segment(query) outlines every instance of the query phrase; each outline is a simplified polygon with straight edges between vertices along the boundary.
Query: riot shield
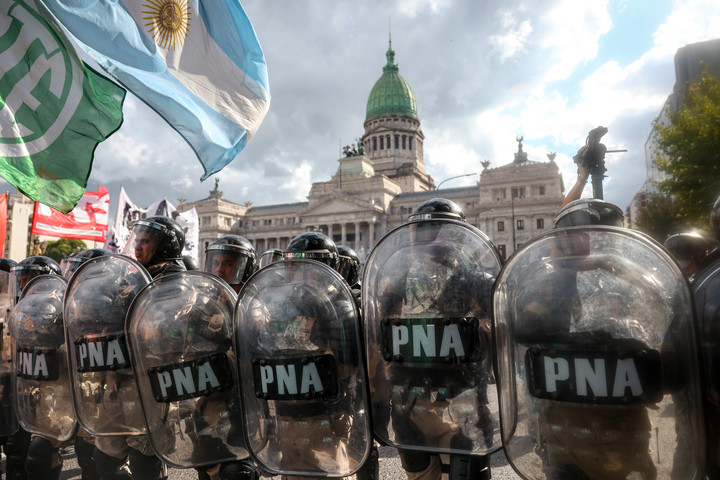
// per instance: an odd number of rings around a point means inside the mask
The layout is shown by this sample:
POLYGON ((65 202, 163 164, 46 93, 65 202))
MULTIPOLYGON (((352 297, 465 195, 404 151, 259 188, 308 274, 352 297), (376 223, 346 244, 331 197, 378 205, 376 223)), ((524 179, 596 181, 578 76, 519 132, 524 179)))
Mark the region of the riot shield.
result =
POLYGON ((69 440, 75 433, 77 424, 72 406, 72 397, 63 324, 62 300, 67 283, 60 275, 42 275, 32 279, 25 287, 9 319, 9 326, 14 345, 13 356, 16 410, 19 423, 26 431, 60 441, 69 440))
POLYGON ((74 406, 80 425, 93 435, 101 436, 146 434, 142 417, 139 397, 136 387, 127 347, 124 327, 127 310, 138 292, 151 281, 151 277, 141 265, 128 257, 120 255, 108 255, 91 259, 77 269, 68 285, 64 300, 64 312, 66 336, 69 347, 74 406))
POLYGON ((8 320, 11 309, 11 303, 9 295, 10 274, 0 269, 0 437, 6 437, 15 433, 18 428, 18 424, 14 404, 14 384, 12 376, 12 342, 8 325, 8 320))
POLYGON ((448 219, 416 220, 394 229, 379 241, 370 253, 364 270, 362 300, 365 319, 366 352, 370 383, 375 434, 387 443, 403 449, 462 455, 485 455, 500 448, 498 399, 493 373, 491 346, 491 300, 494 281, 500 271, 501 261, 495 249, 484 234, 467 223, 448 219))
POLYGON ((718 375, 720 371, 720 259, 696 274, 692 285, 694 296, 701 341, 701 351, 703 362, 705 386, 704 390, 706 403, 705 422, 707 429, 707 464, 706 473, 709 478, 718 478, 720 474, 720 432, 717 427, 720 416, 720 379, 718 375))
POLYGON ((366 460, 372 440, 367 398, 367 382, 362 356, 358 311, 350 289, 338 273, 321 262, 305 259, 277 261, 254 274, 240 292, 234 313, 234 346, 237 356, 241 395, 249 450, 266 470, 276 474, 338 477, 352 475, 366 460), (264 425, 264 431, 258 436, 251 435, 256 425, 264 425))
POLYGON ((702 472, 704 442, 696 335, 690 290, 674 260, 660 245, 643 235, 624 228, 595 226, 553 230, 528 242, 506 264, 495 287, 495 325, 504 448, 507 458, 524 479, 610 479, 699 478, 702 472))
POLYGON ((232 318, 236 295, 228 285, 217 277, 198 271, 189 271, 159 278, 141 291, 133 303, 128 315, 128 339, 144 415, 151 443, 158 456, 168 464, 182 468, 222 463, 248 457, 240 409, 234 353, 232 349, 232 318))

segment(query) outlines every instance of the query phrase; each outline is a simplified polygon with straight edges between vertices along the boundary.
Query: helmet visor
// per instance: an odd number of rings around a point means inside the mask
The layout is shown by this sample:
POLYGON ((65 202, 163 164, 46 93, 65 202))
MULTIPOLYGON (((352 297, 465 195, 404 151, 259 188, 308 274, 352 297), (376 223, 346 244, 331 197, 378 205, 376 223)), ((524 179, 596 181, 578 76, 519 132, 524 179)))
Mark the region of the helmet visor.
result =
POLYGON ((69 280, 73 273, 87 260, 86 258, 72 257, 67 257, 62 260, 60 264, 61 272, 63 277, 69 280))
POLYGON ((157 251, 165 232, 165 228, 157 224, 140 220, 136 222, 132 232, 124 248, 122 253, 134 259, 144 266, 148 265, 154 257, 157 251))
POLYGON ((246 271, 248 264, 249 257, 243 252, 236 250, 221 248, 217 248, 211 249, 209 246, 205 258, 205 271, 220 278, 231 285, 235 285, 244 283, 246 279, 246 271))
POLYGON ((259 263, 259 268, 262 268, 275 262, 283 258, 283 252, 280 250, 268 250, 262 254, 259 263))
POLYGON ((11 308, 15 306, 23 290, 30 280, 36 277, 47 273, 45 268, 39 265, 24 265, 11 268, 10 278, 9 293, 11 308))
POLYGON ((358 265, 356 261, 350 257, 340 255, 339 260, 338 273, 345 279, 350 286, 354 285, 357 281, 358 277, 358 265))

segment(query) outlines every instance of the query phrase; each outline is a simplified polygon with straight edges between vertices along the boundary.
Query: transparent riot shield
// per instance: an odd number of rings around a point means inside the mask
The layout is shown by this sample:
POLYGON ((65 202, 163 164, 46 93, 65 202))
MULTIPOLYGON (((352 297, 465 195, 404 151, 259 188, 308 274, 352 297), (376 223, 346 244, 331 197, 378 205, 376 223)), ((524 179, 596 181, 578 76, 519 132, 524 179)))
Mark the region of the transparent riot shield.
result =
POLYGON ((460 455, 485 455, 500 448, 498 399, 492 364, 491 317, 492 287, 502 265, 495 249, 484 234, 465 222, 435 219, 410 222, 391 231, 376 244, 365 265, 362 296, 368 364, 375 434, 386 442, 399 448, 460 455))
POLYGON ((282 260, 267 266, 253 275, 240 292, 234 314, 234 344, 237 356, 241 395, 250 452, 265 469, 275 474, 337 477, 350 475, 359 469, 367 457, 372 439, 370 420, 368 416, 367 382, 362 356, 359 318, 352 292, 339 274, 321 262, 305 259, 282 260), (261 435, 251 434, 258 424, 264 426, 261 435))
POLYGON ((248 457, 239 402, 235 357, 232 347, 232 318, 236 295, 226 283, 216 277, 202 272, 189 271, 159 278, 139 293, 128 314, 128 338, 145 419, 153 449, 162 460, 171 465, 183 468, 228 462, 248 457))
POLYGON ((93 435, 101 436, 146 434, 140 404, 125 337, 125 318, 130 305, 139 291, 151 281, 151 277, 141 265, 128 257, 120 255, 108 255, 91 259, 77 269, 69 282, 64 299, 64 313, 67 342, 69 347, 74 406, 80 425, 93 435))
POLYGON ((9 326, 14 345, 13 358, 15 385, 16 410, 19 423, 26 431, 60 441, 69 440, 75 433, 77 424, 72 406, 72 397, 63 324, 63 297, 67 283, 60 275, 42 275, 32 279, 24 288, 19 300, 9 317, 9 326))
POLYGON ((9 295, 10 273, 0 270, 0 437, 6 437, 15 433, 18 428, 18 424, 14 404, 14 384, 12 376, 12 342, 8 325, 8 320, 11 309, 11 301, 9 295))
POLYGON ((701 342, 701 350, 704 372, 704 390, 706 403, 705 422, 707 429, 707 478, 720 478, 720 432, 717 427, 720 421, 720 355, 720 261, 715 261, 696 275, 693 282, 693 289, 701 342))
POLYGON ((642 234, 616 227, 574 227, 551 231, 530 241, 507 261, 495 289, 495 326, 501 406, 503 444, 508 460, 525 479, 579 478, 604 480, 672 478, 700 478, 704 455, 699 368, 690 288, 673 259, 660 245, 642 234))

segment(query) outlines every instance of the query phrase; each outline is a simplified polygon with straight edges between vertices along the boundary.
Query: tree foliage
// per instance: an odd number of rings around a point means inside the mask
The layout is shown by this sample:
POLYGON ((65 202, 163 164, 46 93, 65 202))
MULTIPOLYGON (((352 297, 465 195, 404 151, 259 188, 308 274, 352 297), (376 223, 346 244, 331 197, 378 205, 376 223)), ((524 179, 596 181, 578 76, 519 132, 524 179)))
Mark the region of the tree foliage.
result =
POLYGON ((677 202, 673 197, 658 193, 648 195, 646 207, 640 210, 638 216, 636 224, 639 230, 649 235, 662 244, 671 235, 679 232, 691 230, 693 226, 686 217, 681 214, 678 207, 677 202))
POLYGON ((657 121, 655 125, 658 133, 659 155, 657 166, 660 171, 666 174, 666 178, 657 183, 658 190, 667 196, 672 196, 676 205, 678 217, 687 219, 687 223, 702 229, 708 229, 711 207, 720 194, 720 79, 710 74, 706 68, 695 80, 686 85, 679 109, 670 114, 669 122, 664 126, 657 121))
POLYGON ((78 251, 86 250, 88 247, 82 240, 72 239, 67 239, 63 238, 56 241, 52 241, 48 242, 44 255, 49 257, 60 263, 61 260, 72 253, 78 251))

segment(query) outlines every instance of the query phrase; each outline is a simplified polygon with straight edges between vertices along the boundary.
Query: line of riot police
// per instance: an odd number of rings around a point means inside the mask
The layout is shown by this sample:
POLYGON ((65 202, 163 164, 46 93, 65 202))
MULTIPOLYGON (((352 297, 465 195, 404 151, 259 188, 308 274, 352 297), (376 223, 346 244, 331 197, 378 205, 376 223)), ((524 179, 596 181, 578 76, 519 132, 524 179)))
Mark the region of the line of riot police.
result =
MULTIPOLYGON (((622 210, 601 200, 581 199, 564 206, 552 229, 525 244, 504 264, 488 237, 465 221, 462 210, 450 200, 433 199, 420 205, 408 221, 376 242, 360 276, 357 256, 320 233, 308 232, 293 239, 281 258, 258 269, 255 251, 246 238, 224 235, 206 248, 205 272, 186 270, 182 260, 183 231, 171 218, 153 217, 136 223, 125 254, 69 257, 61 268, 45 257, 31 257, 14 266, 8 263, 6 331, 3 335, 2 392, 2 430, 11 478, 58 478, 60 467, 58 449, 74 439, 76 446, 90 444, 87 478, 163 478, 166 466, 197 469, 199 478, 257 479, 263 471, 290 479, 336 477, 379 478, 375 442, 396 447, 409 479, 490 479, 489 456, 501 447, 517 472, 526 479, 597 479, 718 478, 720 441, 713 426, 720 413, 717 378, 720 261, 694 274, 693 291, 670 252, 643 234, 622 228, 622 210)), ((717 203, 713 211, 713 226, 720 231, 717 203)))

